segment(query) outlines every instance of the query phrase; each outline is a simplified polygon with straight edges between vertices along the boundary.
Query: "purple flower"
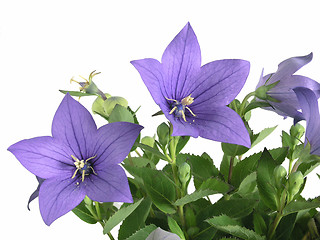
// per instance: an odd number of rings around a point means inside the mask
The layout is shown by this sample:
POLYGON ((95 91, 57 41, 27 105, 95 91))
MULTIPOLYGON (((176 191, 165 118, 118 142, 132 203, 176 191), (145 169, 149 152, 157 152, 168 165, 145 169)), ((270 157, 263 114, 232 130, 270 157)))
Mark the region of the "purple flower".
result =
POLYGON ((83 200, 86 195, 92 200, 102 202, 132 202, 132 198, 127 179, 124 170, 118 165, 128 154, 135 140, 141 131, 142 127, 138 125, 124 122, 111 123, 97 129, 95 122, 89 112, 80 104, 67 94, 61 103, 54 117, 52 125, 52 136, 46 136, 23 140, 9 147, 8 150, 13 153, 23 166, 38 177, 45 179, 40 188, 39 193, 39 199, 40 211, 44 221, 48 225, 77 206, 83 200))
POLYGON ((257 86, 257 89, 262 86, 267 85, 274 84, 278 82, 272 89, 267 92, 268 96, 276 100, 278 102, 272 101, 267 102, 273 107, 268 107, 265 109, 274 111, 280 115, 285 117, 289 116, 294 118, 296 123, 304 118, 302 113, 298 111, 300 109, 298 101, 296 96, 293 91, 294 88, 299 87, 305 87, 313 90, 318 98, 320 97, 320 84, 317 82, 307 77, 298 75, 292 75, 299 69, 311 61, 313 55, 311 52, 309 55, 298 57, 293 57, 283 61, 278 66, 278 70, 274 73, 263 76, 263 70, 261 75, 260 80, 257 86))
POLYGON ((211 62, 201 67, 201 53, 197 38, 189 22, 173 40, 166 49, 162 57, 161 63, 155 59, 148 58, 131 62, 139 72, 143 80, 154 100, 160 107, 165 116, 169 119, 173 126, 173 136, 179 136, 188 135, 194 137, 200 136, 212 140, 242 145, 249 147, 251 146, 249 135, 240 116, 235 112, 226 106, 235 98, 243 86, 248 75, 250 66, 249 62, 243 60, 235 59, 222 60, 211 62))
POLYGON ((317 97, 315 93, 311 90, 307 88, 299 87, 292 90, 296 93, 296 95, 304 116, 306 120, 306 142, 308 141, 310 143, 311 149, 310 154, 318 155, 320 156, 320 120, 318 104, 317 97))

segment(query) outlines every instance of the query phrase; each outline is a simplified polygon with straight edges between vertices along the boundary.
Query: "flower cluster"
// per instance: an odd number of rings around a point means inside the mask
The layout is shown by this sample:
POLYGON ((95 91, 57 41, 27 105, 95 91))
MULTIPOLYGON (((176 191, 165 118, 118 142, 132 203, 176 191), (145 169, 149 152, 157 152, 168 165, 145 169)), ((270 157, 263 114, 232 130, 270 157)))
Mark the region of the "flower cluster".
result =
POLYGON ((65 95, 53 118, 52 127, 52 136, 44 136, 23 140, 12 145, 8 148, 26 169, 37 177, 39 186, 29 199, 28 208, 31 201, 38 197, 41 215, 47 226, 71 210, 83 221, 93 224, 99 222, 103 228, 103 233, 114 239, 110 231, 121 222, 118 239, 173 239, 224 239, 232 237, 239 239, 320 239, 320 199, 304 199, 301 194, 306 182, 306 176, 320 164, 320 118, 318 104, 320 93, 320 84, 311 78, 294 74, 312 60, 312 54, 290 58, 280 63, 276 72, 266 75, 262 73, 255 90, 247 95, 241 102, 235 98, 243 87, 249 74, 250 66, 249 61, 238 59, 218 60, 202 65, 200 47, 196 36, 189 22, 175 37, 164 51, 161 61, 150 58, 131 61, 132 65, 136 68, 155 102, 162 110, 155 115, 164 114, 168 121, 160 124, 155 135, 141 138, 140 133, 143 127, 139 125, 137 113, 130 108, 127 99, 102 92, 91 79, 99 73, 92 72, 86 82, 80 82, 80 91, 62 91, 65 95), (293 123, 289 133, 282 131, 282 145, 275 149, 267 149, 249 156, 243 155, 273 132, 274 128, 267 128, 255 134, 249 123, 252 110, 259 107, 273 111, 282 116, 293 118, 293 123), (223 158, 220 167, 216 167, 214 159, 206 153, 198 156, 181 152, 191 137, 200 137, 222 143, 223 158), (91 111, 105 119, 109 123, 97 129, 92 116, 73 96, 81 96, 96 95, 91 111), (219 193, 223 196, 213 204, 208 196, 219 193), (113 205, 115 201, 124 203, 120 209, 113 205), (306 130, 297 122, 306 120, 306 130), (190 193, 189 183, 194 182, 194 191, 190 193), (161 170, 158 164, 162 160, 166 165, 161 170), (288 160, 288 170, 281 164, 288 160), (305 142, 301 140, 305 132, 305 142))

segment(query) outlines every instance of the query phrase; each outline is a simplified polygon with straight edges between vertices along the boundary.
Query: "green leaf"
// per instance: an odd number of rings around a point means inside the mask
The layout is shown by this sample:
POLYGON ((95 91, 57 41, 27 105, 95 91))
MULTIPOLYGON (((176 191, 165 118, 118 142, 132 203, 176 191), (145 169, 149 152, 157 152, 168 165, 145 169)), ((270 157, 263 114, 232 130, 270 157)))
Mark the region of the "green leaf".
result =
POLYGON ((78 91, 73 91, 63 90, 59 90, 61 93, 66 94, 68 93, 72 96, 82 97, 83 96, 98 96, 95 94, 91 94, 78 91))
POLYGON ((249 174, 241 183, 237 192, 239 194, 243 197, 249 196, 252 192, 253 193, 256 188, 257 185, 256 180, 256 172, 252 172, 254 173, 249 174))
POLYGON ((286 215, 296 212, 302 211, 303 210, 307 210, 315 208, 319 208, 320 206, 320 201, 316 200, 315 200, 311 202, 309 201, 293 201, 286 205, 283 211, 283 214, 286 215))
POLYGON ((267 137, 268 136, 275 130, 277 126, 272 127, 263 129, 260 133, 256 134, 254 134, 254 141, 252 143, 251 148, 252 148, 267 137))
POLYGON ((257 184, 259 192, 260 197, 266 206, 273 210, 277 210, 276 197, 276 191, 274 185, 273 173, 275 166, 276 168, 276 164, 275 162, 270 154, 267 149, 265 149, 262 154, 260 159, 259 162, 257 170, 257 184))
POLYGON ((187 162, 191 167, 191 173, 194 177, 194 184, 197 190, 199 188, 202 183, 203 182, 207 179, 209 178, 218 176, 219 172, 217 168, 215 166, 212 160, 207 154, 203 154, 201 157, 199 156, 187 154, 179 154, 177 157, 177 162, 187 162))
POLYGON ((90 223, 88 224, 93 224, 97 223, 97 220, 92 216, 90 212, 87 208, 83 200, 77 207, 72 210, 72 212, 76 215, 82 220, 85 222, 90 223))
POLYGON ((150 198, 145 198, 141 203, 130 215, 126 218, 125 219, 120 227, 118 237, 119 240, 123 240, 127 238, 137 231, 145 226, 145 221, 149 213, 150 209, 152 203, 150 198))
POLYGON ((233 157, 242 155, 248 151, 249 149, 249 148, 239 145, 227 143, 221 143, 222 151, 228 156, 229 156, 233 157))
POLYGON ((178 141, 178 143, 176 149, 176 154, 179 154, 180 152, 188 142, 190 138, 190 136, 181 136, 178 141))
POLYGON ((275 236, 275 240, 287 240, 292 238, 290 236, 294 228, 297 215, 297 213, 293 213, 282 218, 276 230, 275 236))
POLYGON ((139 230, 125 240, 137 240, 146 239, 151 233, 152 232, 156 229, 157 229, 157 226, 153 224, 149 224, 151 225, 146 226, 143 228, 139 230))
POLYGON ((288 150, 290 150, 286 147, 279 147, 281 148, 277 148, 269 150, 269 154, 270 153, 272 157, 275 161, 277 165, 281 165, 283 163, 286 158, 288 154, 288 150))
POLYGON ((132 165, 136 167, 145 167, 149 165, 151 168, 155 169, 155 163, 150 160, 146 158, 140 157, 132 157, 130 158, 126 158, 123 162, 123 163, 128 165, 132 165))
POLYGON ((244 227, 240 226, 236 221, 229 217, 224 215, 216 217, 206 220, 209 224, 210 224, 216 228, 221 231, 223 231, 236 237, 247 240, 263 240, 266 238, 259 235, 253 231, 244 227))
POLYGON ((134 119, 133 116, 130 111, 126 108, 118 104, 116 104, 116 105, 112 111, 108 119, 109 123, 116 122, 127 122, 134 123, 134 119))
POLYGON ((316 160, 315 160, 308 162, 302 162, 299 166, 297 170, 297 171, 301 171, 304 177, 305 176, 306 176, 311 172, 317 167, 320 165, 320 163, 318 159, 316 160))
POLYGON ((220 172, 223 176, 225 181, 228 181, 229 176, 230 164, 231 158, 233 158, 233 167, 234 167, 239 163, 239 159, 236 157, 232 157, 228 156, 225 154, 224 153, 223 158, 220 164, 220 172))
POLYGON ((197 215, 197 219, 198 223, 199 223, 206 219, 223 214, 233 218, 239 218, 247 216, 252 212, 254 207, 256 206, 258 202, 256 200, 252 199, 247 199, 243 198, 233 199, 227 200, 224 198, 200 211, 197 215))
POLYGON ((140 143, 135 143, 134 146, 139 147, 144 150, 149 152, 155 155, 161 159, 168 161, 167 157, 157 150, 156 149, 144 144, 140 143))
POLYGON ((168 217, 168 225, 171 232, 176 234, 181 238, 179 239, 185 240, 185 237, 183 232, 178 224, 174 219, 169 216, 168 217))
POLYGON ((267 233, 267 227, 265 222, 263 218, 259 213, 255 212, 254 211, 253 218, 253 223, 255 232, 259 234, 260 235, 266 235, 267 233))
POLYGON ((199 190, 204 190, 209 189, 217 192, 218 193, 225 193, 231 190, 231 186, 227 183, 218 178, 210 178, 206 180, 200 185, 199 190))
POLYGON ((210 195, 218 193, 219 192, 209 189, 206 189, 202 190, 198 190, 177 200, 177 201, 173 204, 177 206, 184 205, 191 202, 197 201, 197 200, 210 195))
POLYGON ((121 208, 111 216, 105 224, 103 232, 105 234, 109 232, 117 225, 127 217, 139 206, 143 199, 141 199, 135 203, 129 205, 125 207, 121 208))
POLYGON ((260 158, 262 154, 262 152, 260 152, 255 154, 254 154, 240 161, 233 169, 232 177, 231 182, 235 187, 239 187, 239 186, 246 176, 257 170, 258 161, 260 158))

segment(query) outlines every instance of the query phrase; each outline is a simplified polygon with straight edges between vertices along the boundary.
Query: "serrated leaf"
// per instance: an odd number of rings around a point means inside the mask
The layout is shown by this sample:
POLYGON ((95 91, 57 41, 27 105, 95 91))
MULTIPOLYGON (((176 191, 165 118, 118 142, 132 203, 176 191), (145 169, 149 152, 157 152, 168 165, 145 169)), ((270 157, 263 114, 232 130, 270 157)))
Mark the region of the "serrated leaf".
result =
POLYGON ((245 197, 251 194, 255 190, 257 185, 256 180, 256 172, 252 172, 254 173, 249 174, 241 183, 237 192, 237 193, 243 197, 245 197))
POLYGON ((247 240, 263 240, 266 238, 264 237, 263 237, 251 230, 246 228, 236 224, 238 223, 228 216, 222 215, 223 216, 216 217, 206 220, 207 222, 219 230, 240 238, 247 240))
POLYGON ((258 212, 254 212, 253 217, 253 223, 255 232, 257 232, 257 234, 262 235, 266 235, 267 231, 267 227, 264 219, 263 218, 258 212))
POLYGON ((308 210, 314 208, 319 208, 320 206, 320 201, 316 200, 312 201, 314 202, 304 201, 295 201, 291 202, 287 205, 285 207, 283 211, 283 214, 286 215, 296 212, 298 212, 304 210, 308 210))
POLYGON ((292 238, 290 236, 294 228, 297 215, 297 213, 293 213, 283 217, 280 222, 276 230, 275 236, 274 239, 277 240, 288 240, 292 238))
POLYGON ((277 126, 272 127, 263 129, 260 133, 256 134, 254 134, 254 139, 255 139, 252 143, 251 148, 252 148, 263 140, 268 136, 275 130, 277 126))
POLYGON ((218 192, 210 189, 206 189, 204 190, 198 190, 177 200, 174 204, 174 205, 178 206, 187 204, 188 203, 196 201, 202 198, 210 195, 215 194, 218 192))
POLYGON ((82 97, 83 96, 96 96, 96 94, 91 94, 78 91, 73 91, 63 90, 59 90, 61 93, 66 94, 68 93, 72 96, 82 97))
POLYGON ((276 167, 276 163, 270 154, 267 149, 265 149, 262 154, 260 158, 257 170, 257 184, 259 192, 260 197, 266 206, 273 210, 277 210, 276 199, 276 190, 275 190, 273 182, 274 182, 273 175, 274 168, 276 167))
POLYGON ((169 216, 168 217, 168 225, 171 232, 176 234, 181 238, 179 239, 185 240, 185 237, 183 232, 178 224, 174 219, 169 216))
POLYGON ((85 203, 82 201, 77 207, 72 210, 72 212, 76 215, 82 220, 87 223, 92 224, 98 223, 97 222, 97 220, 92 216, 90 212, 86 207, 85 203))
POLYGON ((197 222, 201 222, 206 219, 223 214, 233 218, 239 218, 247 216, 251 213, 258 202, 253 199, 249 199, 239 198, 237 199, 233 199, 225 200, 227 199, 222 199, 215 203, 201 210, 197 215, 197 222))
POLYGON ((120 209, 111 216, 105 224, 103 231, 104 235, 105 234, 109 232, 117 225, 132 213, 139 205, 142 201, 144 199, 141 199, 135 203, 129 205, 120 209))
POLYGON ((125 240, 137 240, 146 239, 156 228, 157 230, 157 226, 156 226, 153 224, 146 226, 143 228, 139 230, 132 235, 125 240))
POLYGON ((145 167, 149 165, 150 167, 154 169, 156 168, 154 162, 153 163, 150 159, 141 157, 129 157, 131 158, 126 158, 123 162, 124 164, 131 165, 137 167, 145 167))
POLYGON ((183 136, 179 137, 179 138, 176 149, 176 154, 179 154, 180 152, 188 142, 190 138, 190 136, 183 136))
POLYGON ((120 227, 118 237, 119 240, 122 240, 127 238, 132 235, 132 234, 145 226, 145 221, 149 213, 150 209, 152 203, 150 198, 145 198, 141 203, 123 222, 120 227))
POLYGON ((116 104, 110 115, 108 119, 109 123, 116 122, 127 122, 134 123, 134 118, 132 114, 127 108, 122 106, 118 104, 116 104))
POLYGON ((241 145, 232 144, 228 143, 221 143, 221 146, 224 153, 228 156, 233 157, 242 155, 248 151, 250 149, 241 145))

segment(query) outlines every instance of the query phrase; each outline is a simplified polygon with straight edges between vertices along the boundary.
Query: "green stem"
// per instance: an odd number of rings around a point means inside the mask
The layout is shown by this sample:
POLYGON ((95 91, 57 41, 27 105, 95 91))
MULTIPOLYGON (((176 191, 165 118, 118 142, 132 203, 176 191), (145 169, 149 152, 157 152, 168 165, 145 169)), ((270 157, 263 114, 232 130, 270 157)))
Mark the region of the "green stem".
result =
POLYGON ((115 240, 111 233, 109 232, 106 234, 109 236, 110 240, 115 240))
POLYGON ((99 221, 103 218, 101 218, 100 203, 96 201, 94 202, 97 214, 98 220, 99 221))
POLYGON ((268 235, 268 239, 271 240, 273 237, 275 233, 275 231, 277 227, 283 216, 282 215, 280 212, 278 212, 274 221, 271 228, 269 230, 268 235))
POLYGON ((228 177, 228 183, 231 183, 232 174, 233 170, 234 157, 231 157, 230 160, 229 172, 228 177))
POLYGON ((250 97, 255 96, 255 92, 253 92, 249 93, 248 95, 246 95, 241 104, 239 112, 240 117, 243 117, 243 112, 247 102, 250 97))

